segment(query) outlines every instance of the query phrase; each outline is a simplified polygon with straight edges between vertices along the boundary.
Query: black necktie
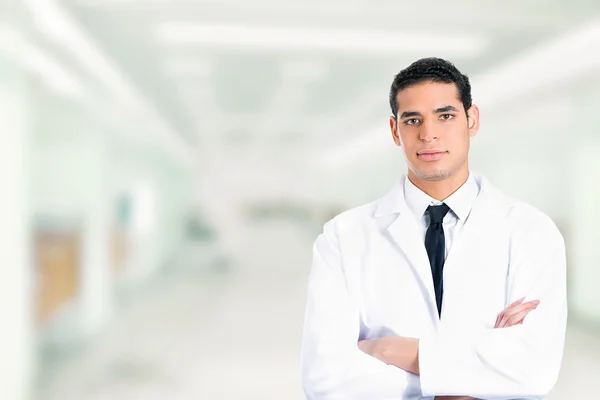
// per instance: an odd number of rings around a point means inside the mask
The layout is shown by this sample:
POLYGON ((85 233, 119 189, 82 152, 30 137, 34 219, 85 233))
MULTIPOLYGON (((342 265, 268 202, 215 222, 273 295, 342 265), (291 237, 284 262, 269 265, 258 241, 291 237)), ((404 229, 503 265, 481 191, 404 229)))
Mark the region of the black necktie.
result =
POLYGON ((443 291, 443 269, 445 258, 445 239, 443 227, 443 220, 450 208, 445 204, 437 206, 430 206, 426 209, 429 213, 430 221, 426 234, 425 241, 425 245, 428 255, 432 272, 438 312, 438 315, 441 316, 441 311, 443 291))

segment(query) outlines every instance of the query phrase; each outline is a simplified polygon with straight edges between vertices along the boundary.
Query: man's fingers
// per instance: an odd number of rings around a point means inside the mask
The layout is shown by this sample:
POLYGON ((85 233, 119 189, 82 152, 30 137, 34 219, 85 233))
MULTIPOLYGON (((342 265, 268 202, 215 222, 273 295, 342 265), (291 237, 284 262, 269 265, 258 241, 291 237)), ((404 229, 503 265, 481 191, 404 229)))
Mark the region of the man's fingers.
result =
POLYGON ((523 322, 526 317, 533 309, 531 310, 526 310, 513 316, 507 320, 507 322, 506 326, 508 327, 516 325, 523 322))
POLYGON ((509 312, 506 308, 505 310, 498 314, 495 325, 496 328, 500 327, 500 325, 502 321, 508 313, 509 312))
POLYGON ((508 321, 515 316, 523 314, 526 315, 532 310, 536 309, 540 302, 537 300, 533 300, 526 303, 521 304, 512 308, 512 309, 507 311, 503 313, 502 317, 497 325, 500 329, 508 325, 508 321))
POLYGON ((533 309, 535 309, 540 302, 539 300, 532 300, 525 303, 522 303, 525 298, 524 297, 517 300, 511 304, 498 314, 495 324, 495 328, 499 328, 507 326, 511 326, 517 324, 518 320, 516 319, 511 319, 512 317, 521 313, 525 312, 527 313, 533 309), (508 322, 510 321, 514 322, 511 324, 508 322))
POLYGON ((521 303, 522 303, 525 298, 526 297, 522 297, 511 304, 507 307, 506 308, 505 310, 508 310, 521 303))
POLYGON ((521 304, 525 297, 524 297, 517 300, 504 309, 497 317, 495 325, 495 328, 501 327, 499 325, 502 319, 506 314, 509 311, 515 307, 521 304))
POLYGON ((507 320, 505 327, 509 327, 517 325, 523 322, 525 318, 531 310, 527 310, 513 316, 507 320))
POLYGON ((506 314, 513 315, 514 315, 528 309, 536 308, 539 303, 539 301, 535 300, 537 301, 526 302, 528 303, 523 303, 514 307, 510 310, 508 310, 506 314))
POLYGON ((497 323, 498 327, 502 327, 506 326, 508 319, 517 314, 522 312, 526 310, 529 311, 534 308, 540 303, 536 300, 534 301, 527 302, 515 306, 509 310, 504 310, 501 314, 500 320, 498 324, 497 323))

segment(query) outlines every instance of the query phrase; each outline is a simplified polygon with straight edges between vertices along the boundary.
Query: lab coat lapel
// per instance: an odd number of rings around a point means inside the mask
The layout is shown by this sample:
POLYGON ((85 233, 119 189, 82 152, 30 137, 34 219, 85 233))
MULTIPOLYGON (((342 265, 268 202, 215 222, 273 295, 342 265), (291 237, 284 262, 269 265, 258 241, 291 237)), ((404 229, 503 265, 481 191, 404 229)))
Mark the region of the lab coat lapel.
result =
MULTIPOLYGON (((397 183, 387 196, 383 198, 377 211, 378 216, 394 214, 395 218, 387 228, 390 238, 399 249, 405 256, 408 262, 409 267, 413 269, 430 301, 432 299, 435 306, 435 300, 431 268, 425 247, 418 225, 417 220, 408 206, 404 198, 404 175, 397 183)), ((402 262, 399 260, 399 268, 403 267, 402 262)))
MULTIPOLYGON (((462 230, 453 243, 445 262, 444 267, 444 273, 455 268, 460 268, 468 270, 470 266, 468 262, 470 253, 485 251, 488 242, 495 240, 494 236, 496 229, 502 226, 502 201, 503 197, 480 175, 476 174, 475 176, 480 187, 480 192, 474 202, 462 230)), ((464 278, 468 278, 467 274, 464 278)))
POLYGON ((410 210, 408 209, 402 211, 396 220, 389 226, 388 230, 394 241, 407 258, 409 265, 413 268, 421 283, 425 292, 430 299, 434 295, 433 280, 430 264, 424 243, 421 240, 421 235, 418 228, 417 221, 410 210))

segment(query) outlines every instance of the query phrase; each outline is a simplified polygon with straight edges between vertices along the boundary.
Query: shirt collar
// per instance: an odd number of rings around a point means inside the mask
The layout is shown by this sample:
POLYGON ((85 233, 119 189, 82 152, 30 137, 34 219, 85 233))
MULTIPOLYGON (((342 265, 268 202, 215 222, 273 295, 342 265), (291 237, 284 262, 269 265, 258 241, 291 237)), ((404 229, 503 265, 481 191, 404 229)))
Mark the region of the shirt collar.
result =
MULTIPOLYGON (((465 221, 471 211, 472 205, 479 192, 479 186, 470 173, 467 181, 451 195, 443 201, 461 221, 465 221)), ((405 198, 407 204, 415 216, 419 219, 423 216, 429 205, 438 205, 442 203, 434 199, 422 191, 413 184, 407 176, 405 180, 404 188, 405 198)))

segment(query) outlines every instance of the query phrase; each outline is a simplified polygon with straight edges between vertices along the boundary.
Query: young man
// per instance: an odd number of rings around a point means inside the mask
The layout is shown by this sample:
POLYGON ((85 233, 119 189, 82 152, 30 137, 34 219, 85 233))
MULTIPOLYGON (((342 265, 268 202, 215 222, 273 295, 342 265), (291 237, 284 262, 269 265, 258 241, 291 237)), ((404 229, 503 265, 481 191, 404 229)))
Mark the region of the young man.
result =
POLYGON ((470 140, 479 129, 479 109, 472 104, 468 78, 445 60, 430 58, 415 62, 395 77, 390 94, 392 139, 403 151, 409 169, 383 198, 340 214, 327 223, 314 244, 313 263, 309 280, 302 353, 303 386, 308 399, 401 399, 466 398, 493 399, 544 398, 556 382, 561 364, 567 316, 565 250, 562 236, 550 218, 531 206, 505 196, 481 175, 470 171, 468 161, 470 140))

